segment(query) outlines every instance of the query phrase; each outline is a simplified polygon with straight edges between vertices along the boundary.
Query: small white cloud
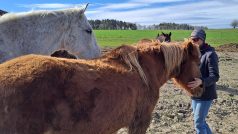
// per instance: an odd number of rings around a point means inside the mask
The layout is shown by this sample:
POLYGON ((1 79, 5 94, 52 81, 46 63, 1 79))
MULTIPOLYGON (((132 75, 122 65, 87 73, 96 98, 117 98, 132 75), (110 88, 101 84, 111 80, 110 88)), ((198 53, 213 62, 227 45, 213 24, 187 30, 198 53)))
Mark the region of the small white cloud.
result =
POLYGON ((18 4, 19 7, 23 7, 31 9, 58 9, 69 8, 80 7, 83 5, 81 4, 68 4, 54 3, 45 3, 43 4, 26 4, 28 5, 24 4, 18 4))
POLYGON ((114 10, 119 9, 123 10, 121 9, 131 9, 136 8, 149 6, 149 4, 134 3, 122 3, 120 4, 107 4, 107 5, 102 7, 102 9, 109 9, 114 10))
POLYGON ((178 2, 189 1, 187 0, 132 0, 129 2, 142 3, 165 3, 178 2))
MULTIPOLYGON (((135 9, 131 10, 115 10, 108 8, 102 7, 95 9, 93 9, 94 13, 87 14, 90 19, 115 19, 130 22, 142 24, 146 25, 157 24, 164 22, 186 23, 187 24, 205 26, 209 26, 209 28, 225 28, 230 27, 231 20, 237 18, 238 10, 238 4, 233 4, 221 2, 220 0, 216 1, 205 1, 187 2, 160 7, 159 4, 157 7, 153 7, 148 6, 135 9)), ((133 2, 147 2, 147 0, 133 0, 133 2)), ((162 2, 164 1, 152 0, 148 0, 148 4, 150 2, 162 2)), ((181 0, 168 0, 172 2, 179 1, 183 1, 181 0)), ((115 8, 118 9, 120 8, 115 8)))

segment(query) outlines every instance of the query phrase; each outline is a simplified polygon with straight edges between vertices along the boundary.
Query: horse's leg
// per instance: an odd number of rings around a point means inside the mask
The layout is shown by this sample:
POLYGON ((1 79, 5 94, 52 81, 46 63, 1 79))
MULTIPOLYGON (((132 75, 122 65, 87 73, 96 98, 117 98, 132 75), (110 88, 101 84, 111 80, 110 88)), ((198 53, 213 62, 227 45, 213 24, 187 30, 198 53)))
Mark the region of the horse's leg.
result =
POLYGON ((132 122, 129 127, 129 134, 145 134, 148 127, 149 127, 151 118, 151 113, 142 113, 141 115, 137 115, 132 122))
POLYGON ((151 119, 151 116, 154 108, 157 102, 159 93, 158 95, 157 91, 156 93, 152 93, 152 95, 149 95, 144 98, 146 99, 142 99, 138 105, 134 114, 134 117, 129 126, 129 134, 145 134, 148 127, 149 127, 151 119))

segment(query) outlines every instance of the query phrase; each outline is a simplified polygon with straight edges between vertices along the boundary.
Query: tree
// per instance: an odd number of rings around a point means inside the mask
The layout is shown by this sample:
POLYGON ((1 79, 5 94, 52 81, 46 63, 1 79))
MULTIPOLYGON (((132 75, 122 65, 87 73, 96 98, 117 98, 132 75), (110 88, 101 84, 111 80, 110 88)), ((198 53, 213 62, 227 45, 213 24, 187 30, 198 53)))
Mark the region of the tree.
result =
POLYGON ((93 29, 98 29, 96 30, 100 29, 105 30, 105 29, 110 30, 137 30, 137 25, 134 23, 119 21, 112 19, 106 19, 102 20, 89 20, 89 22, 91 25, 93 29))
POLYGON ((0 16, 7 13, 7 12, 0 9, 0 16))
POLYGON ((231 26, 235 29, 238 25, 238 20, 233 20, 231 24, 231 26))

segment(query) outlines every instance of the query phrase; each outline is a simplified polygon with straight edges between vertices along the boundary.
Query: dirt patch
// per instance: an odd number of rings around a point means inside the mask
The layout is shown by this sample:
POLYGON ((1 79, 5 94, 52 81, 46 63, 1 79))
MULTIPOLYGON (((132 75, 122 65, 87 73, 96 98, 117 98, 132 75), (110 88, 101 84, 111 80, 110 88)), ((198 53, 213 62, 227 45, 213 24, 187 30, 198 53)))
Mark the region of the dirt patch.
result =
POLYGON ((226 44, 216 47, 216 49, 215 47, 216 51, 224 52, 222 51, 227 52, 238 52, 238 43, 228 43, 230 44, 226 44))

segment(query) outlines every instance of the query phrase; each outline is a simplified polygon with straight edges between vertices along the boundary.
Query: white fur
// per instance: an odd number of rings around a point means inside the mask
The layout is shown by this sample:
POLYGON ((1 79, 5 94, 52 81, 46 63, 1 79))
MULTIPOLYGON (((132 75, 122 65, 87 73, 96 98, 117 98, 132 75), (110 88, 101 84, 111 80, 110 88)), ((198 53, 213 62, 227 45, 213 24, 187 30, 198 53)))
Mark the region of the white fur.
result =
POLYGON ((9 13, 4 15, 0 17, 0 63, 5 61, 19 56, 33 53, 38 54, 48 55, 55 51, 59 49, 65 49, 76 55, 79 58, 84 58, 89 59, 101 56, 100 55, 100 49, 97 44, 94 33, 90 34, 84 30, 93 30, 84 14, 84 10, 79 8, 75 8, 73 9, 62 10, 54 11, 37 11, 18 13, 9 13))

